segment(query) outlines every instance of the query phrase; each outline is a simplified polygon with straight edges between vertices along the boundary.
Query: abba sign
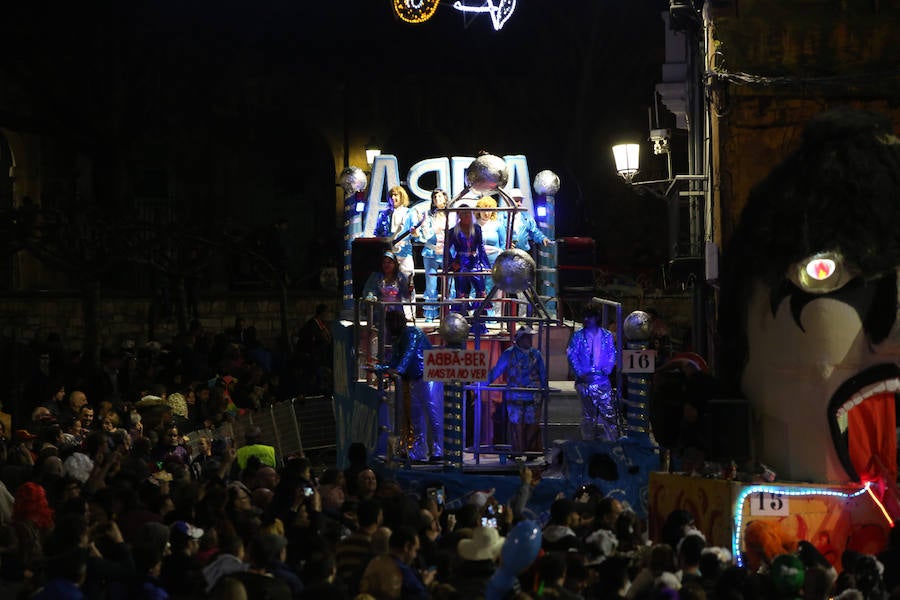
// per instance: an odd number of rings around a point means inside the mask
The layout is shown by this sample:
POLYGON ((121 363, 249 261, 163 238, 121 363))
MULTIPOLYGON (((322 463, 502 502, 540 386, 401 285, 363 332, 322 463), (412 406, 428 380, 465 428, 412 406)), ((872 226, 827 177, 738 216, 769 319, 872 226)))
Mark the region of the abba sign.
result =
MULTIPOLYGON (((431 190, 424 189, 418 184, 423 175, 434 172, 437 182, 436 187, 446 190, 451 199, 456 197, 466 186, 465 171, 474 159, 473 157, 442 157, 425 159, 414 164, 409 170, 405 179, 405 185, 410 193, 410 205, 416 204, 418 200, 430 201, 431 190)), ((387 200, 387 190, 402 183, 397 156, 383 154, 376 157, 373 163, 368 190, 365 225, 363 230, 367 236, 373 231, 379 213, 387 200)), ((503 157, 509 174, 506 190, 518 187, 524 193, 523 206, 533 212, 533 202, 531 192, 531 179, 526 158, 522 155, 509 155, 503 157)))

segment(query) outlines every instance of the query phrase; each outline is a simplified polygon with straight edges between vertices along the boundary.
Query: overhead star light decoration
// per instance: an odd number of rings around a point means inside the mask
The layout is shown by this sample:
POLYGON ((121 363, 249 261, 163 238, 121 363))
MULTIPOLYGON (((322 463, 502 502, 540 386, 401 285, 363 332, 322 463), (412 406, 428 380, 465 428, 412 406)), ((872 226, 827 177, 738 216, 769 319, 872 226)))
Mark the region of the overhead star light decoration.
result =
POLYGON ((393 6, 395 14, 401 19, 406 22, 415 24, 425 22, 433 16, 439 4, 439 0, 393 0, 393 6))
POLYGON ((516 0, 486 0, 482 5, 470 5, 458 0, 453 4, 453 8, 459 11, 469 13, 489 13, 495 30, 500 30, 511 16, 515 9, 516 5, 516 0))

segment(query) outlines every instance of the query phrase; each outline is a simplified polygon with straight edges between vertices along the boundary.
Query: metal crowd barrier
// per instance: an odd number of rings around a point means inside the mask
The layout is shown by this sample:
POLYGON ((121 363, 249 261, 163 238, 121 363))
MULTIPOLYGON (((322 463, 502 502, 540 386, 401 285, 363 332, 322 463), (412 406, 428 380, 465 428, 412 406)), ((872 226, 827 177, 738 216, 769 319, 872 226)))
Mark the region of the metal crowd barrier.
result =
POLYGON ((314 396, 298 397, 271 405, 267 408, 239 414, 231 421, 224 423, 217 428, 195 430, 186 434, 193 454, 199 437, 205 436, 211 439, 232 439, 237 447, 245 446, 245 432, 251 427, 259 427, 262 435, 261 443, 275 447, 277 463, 283 464, 285 457, 304 454, 306 450, 336 448, 336 429, 333 399, 329 396, 314 396))

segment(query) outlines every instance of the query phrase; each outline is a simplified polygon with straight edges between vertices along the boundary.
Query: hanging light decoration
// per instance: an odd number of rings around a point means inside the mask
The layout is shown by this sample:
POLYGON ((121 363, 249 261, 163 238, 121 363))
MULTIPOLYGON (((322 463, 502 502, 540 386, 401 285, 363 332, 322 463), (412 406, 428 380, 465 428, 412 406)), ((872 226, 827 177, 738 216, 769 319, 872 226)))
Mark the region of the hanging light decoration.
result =
POLYGON ((480 4, 471 5, 465 2, 458 0, 452 5, 455 10, 465 13, 486 13, 490 15, 494 29, 498 31, 504 26, 507 21, 512 15, 516 7, 516 0, 485 0, 480 4))
POLYGON ((393 8, 396 15, 402 20, 406 22, 415 24, 424 22, 431 18, 435 13, 439 4, 439 0, 392 0, 393 8))

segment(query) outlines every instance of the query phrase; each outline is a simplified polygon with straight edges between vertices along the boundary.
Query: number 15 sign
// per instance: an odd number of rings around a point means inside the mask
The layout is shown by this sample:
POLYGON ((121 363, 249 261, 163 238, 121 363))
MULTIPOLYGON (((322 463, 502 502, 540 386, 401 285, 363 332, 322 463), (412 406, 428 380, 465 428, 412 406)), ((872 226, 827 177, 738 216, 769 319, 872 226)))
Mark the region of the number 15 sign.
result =
POLYGON ((788 498, 777 492, 759 492, 750 494, 749 498, 750 502, 751 516, 789 516, 789 511, 788 498))

